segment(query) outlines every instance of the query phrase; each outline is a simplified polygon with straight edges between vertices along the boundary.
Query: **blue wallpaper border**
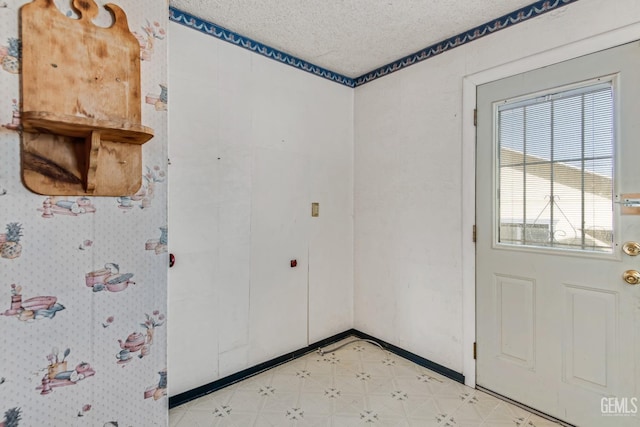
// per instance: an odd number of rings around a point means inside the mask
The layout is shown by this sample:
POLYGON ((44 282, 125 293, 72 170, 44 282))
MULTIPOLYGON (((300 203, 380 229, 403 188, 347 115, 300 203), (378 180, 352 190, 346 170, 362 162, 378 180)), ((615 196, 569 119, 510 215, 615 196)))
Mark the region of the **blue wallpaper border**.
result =
POLYGON ((181 24, 224 41, 231 43, 282 63, 349 87, 354 88, 443 53, 488 35, 575 2, 579 0, 540 0, 536 2, 493 20, 420 50, 355 78, 351 78, 316 65, 276 49, 190 14, 174 7, 169 6, 169 20, 181 24))
POLYGON ((355 87, 360 86, 374 80, 417 63, 433 57, 488 35, 572 3, 579 0, 541 0, 532 4, 454 36, 399 59, 393 62, 371 71, 359 77, 355 78, 355 87))
POLYGON ((335 82, 353 88, 354 86, 354 79, 340 74, 316 65, 281 51, 217 25, 170 6, 169 9, 169 19, 173 21, 222 40, 236 45, 277 61, 335 82))

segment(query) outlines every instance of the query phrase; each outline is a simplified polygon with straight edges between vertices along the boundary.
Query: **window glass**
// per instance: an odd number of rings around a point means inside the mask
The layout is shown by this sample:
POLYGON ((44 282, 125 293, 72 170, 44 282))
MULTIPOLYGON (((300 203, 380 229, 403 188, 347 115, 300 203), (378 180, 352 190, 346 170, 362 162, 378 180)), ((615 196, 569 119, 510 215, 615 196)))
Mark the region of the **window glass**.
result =
POLYGON ((497 109, 498 141, 499 189, 498 193, 499 215, 498 242, 502 244, 558 248, 588 251, 612 252, 613 238, 613 93, 611 84, 599 85, 502 105, 497 109))

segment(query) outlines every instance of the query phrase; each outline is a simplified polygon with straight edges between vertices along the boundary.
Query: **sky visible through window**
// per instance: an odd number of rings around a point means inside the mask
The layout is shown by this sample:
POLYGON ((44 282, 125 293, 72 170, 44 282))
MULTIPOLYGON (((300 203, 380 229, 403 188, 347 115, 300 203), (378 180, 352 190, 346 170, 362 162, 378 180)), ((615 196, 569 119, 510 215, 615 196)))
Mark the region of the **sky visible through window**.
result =
POLYGON ((585 171, 612 178, 613 136, 613 95, 611 87, 594 91, 521 107, 500 109, 500 146, 546 161, 554 160, 572 166, 575 161, 584 157, 582 151, 584 147, 585 171))
POLYGON ((503 105, 498 109, 499 179, 499 195, 500 229, 497 241, 512 244, 566 248, 585 250, 610 251, 612 247, 613 149, 614 128, 613 93, 611 85, 598 85, 503 105))

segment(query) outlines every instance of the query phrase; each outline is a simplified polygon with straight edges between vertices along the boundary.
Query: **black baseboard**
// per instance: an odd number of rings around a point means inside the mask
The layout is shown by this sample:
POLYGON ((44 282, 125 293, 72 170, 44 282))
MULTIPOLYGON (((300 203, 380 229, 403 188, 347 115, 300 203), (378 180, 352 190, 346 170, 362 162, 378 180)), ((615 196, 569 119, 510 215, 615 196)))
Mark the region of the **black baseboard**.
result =
POLYGON ((216 391, 223 388, 277 366, 295 359, 321 348, 334 343, 350 336, 356 335, 357 331, 351 329, 315 343, 303 348, 286 354, 243 370, 215 381, 176 395, 169 398, 169 408, 175 407, 216 391))
POLYGON ((351 329, 322 340, 305 347, 251 367, 215 381, 195 388, 191 390, 169 397, 169 409, 173 408, 211 393, 277 366, 290 361, 351 336, 375 341, 380 344, 383 348, 395 354, 458 382, 464 384, 464 375, 415 354, 359 331, 355 329, 351 329))
POLYGON ((431 370, 460 383, 465 384, 465 378, 463 374, 455 371, 442 365, 436 363, 415 354, 394 345, 388 343, 372 336, 354 329, 353 335, 365 339, 369 339, 378 342, 382 347, 395 354, 411 361, 421 366, 431 370))

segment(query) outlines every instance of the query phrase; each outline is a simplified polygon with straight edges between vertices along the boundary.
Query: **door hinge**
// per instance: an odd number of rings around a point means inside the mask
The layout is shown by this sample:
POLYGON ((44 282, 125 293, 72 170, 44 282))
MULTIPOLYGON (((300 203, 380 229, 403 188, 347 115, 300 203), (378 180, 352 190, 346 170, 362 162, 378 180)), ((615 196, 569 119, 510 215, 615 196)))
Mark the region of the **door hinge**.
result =
POLYGON ((473 359, 476 360, 477 358, 477 344, 475 341, 473 344, 473 359))
POLYGON ((472 232, 472 240, 475 244, 476 240, 476 225, 473 225, 472 232))
POLYGON ((477 126, 477 109, 474 109, 473 118, 474 116, 474 126, 477 126))

